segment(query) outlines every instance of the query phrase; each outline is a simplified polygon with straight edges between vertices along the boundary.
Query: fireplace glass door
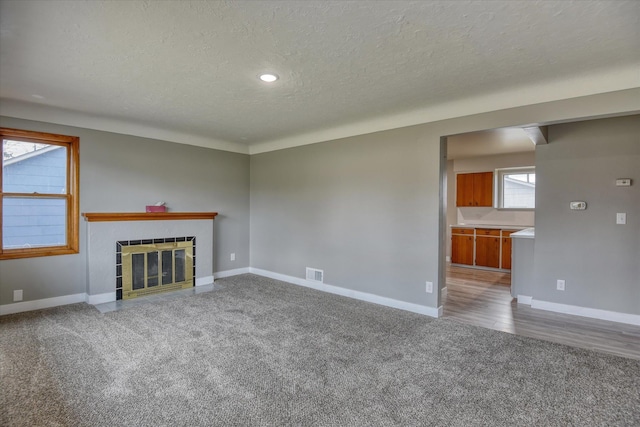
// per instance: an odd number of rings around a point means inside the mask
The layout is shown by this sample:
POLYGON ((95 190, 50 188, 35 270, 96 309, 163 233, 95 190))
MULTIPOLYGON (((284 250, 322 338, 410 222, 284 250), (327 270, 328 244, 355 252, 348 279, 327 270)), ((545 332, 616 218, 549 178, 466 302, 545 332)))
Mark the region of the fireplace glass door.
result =
POLYGON ((122 299, 128 299, 160 292, 193 287, 193 245, 191 241, 165 243, 122 246, 122 299))

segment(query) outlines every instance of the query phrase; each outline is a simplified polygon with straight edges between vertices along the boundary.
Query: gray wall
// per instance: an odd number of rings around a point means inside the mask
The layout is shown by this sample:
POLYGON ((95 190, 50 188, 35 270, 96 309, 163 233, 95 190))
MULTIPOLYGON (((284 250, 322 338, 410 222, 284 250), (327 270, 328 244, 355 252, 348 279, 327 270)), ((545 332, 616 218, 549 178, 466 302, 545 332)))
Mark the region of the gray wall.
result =
MULTIPOLYGON (((81 211, 141 211, 145 204, 161 199, 177 210, 216 210, 222 214, 216 222, 216 271, 248 266, 249 229, 251 233, 251 266, 303 278, 305 266, 325 269, 327 283, 431 307, 439 306, 439 293, 426 294, 424 281, 434 281, 434 289, 439 290, 444 264, 445 227, 440 227, 440 140, 442 136, 501 127, 565 121, 640 110, 640 88, 497 111, 417 126, 251 156, 235 154, 103 132, 4 118, 0 122, 4 126, 79 135, 81 139, 81 211), (226 260, 233 250, 239 258, 234 264, 226 260), (251 214, 249 224, 249 161, 251 214), (132 178, 141 178, 139 184, 132 186, 132 178), (172 169, 171 174, 157 171, 172 169)), ((27 300, 85 292, 85 232, 81 236, 82 254, 0 262, 0 304, 11 303, 11 289, 23 288, 27 300)))
POLYGON ((533 295, 534 299, 640 315, 640 115, 551 126, 549 130, 549 144, 536 147, 537 184, 536 188, 535 289, 533 295), (586 211, 570 211, 569 202, 574 200, 587 201, 586 211), (632 187, 615 187, 615 178, 633 178, 632 187), (616 212, 627 212, 627 225, 616 225, 616 212), (556 279, 566 279, 566 288, 564 292, 556 290, 556 279))
POLYGON ((639 90, 631 90, 534 105, 465 117, 261 154, 251 156, 251 266, 303 279, 306 266, 325 270, 325 283, 346 288, 431 307, 439 307, 439 293, 430 294, 425 293, 425 280, 433 281, 436 291, 440 288, 444 259, 440 254, 446 241, 446 227, 439 228, 440 136, 501 127, 572 120, 640 109, 639 90))
POLYGON ((419 143, 420 129, 412 127, 251 156, 252 240, 251 263, 253 267, 297 277, 304 277, 306 267, 323 269, 325 283, 419 304, 435 306, 435 299, 430 302, 424 288, 426 279, 437 284, 437 265, 425 259, 426 242, 438 240, 438 227, 428 227, 429 220, 438 222, 438 144, 419 143))
MULTIPOLYGON (((80 128, 2 117, 0 126, 80 136, 80 212, 143 212, 146 205, 163 200, 172 211, 217 211, 219 215, 214 222, 214 271, 221 271, 249 266, 249 156, 187 145, 80 128), (230 262, 230 252, 236 253, 236 261, 230 262)), ((80 221, 80 254, 72 255, 0 261, 0 305, 12 303, 13 289, 23 289, 25 301, 86 292, 86 222, 80 221)))

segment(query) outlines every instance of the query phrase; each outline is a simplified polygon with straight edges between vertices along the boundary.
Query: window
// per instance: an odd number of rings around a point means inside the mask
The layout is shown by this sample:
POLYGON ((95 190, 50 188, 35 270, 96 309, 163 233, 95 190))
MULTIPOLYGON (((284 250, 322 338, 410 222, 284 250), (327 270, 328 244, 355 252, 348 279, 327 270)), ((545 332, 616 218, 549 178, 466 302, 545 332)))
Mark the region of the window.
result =
POLYGON ((525 167, 521 168, 497 169, 496 174, 498 182, 498 209, 535 209, 535 184, 536 180, 535 171, 535 167, 525 167))
POLYGON ((0 135, 2 139, 2 161, 0 187, 0 242, 0 259, 10 259, 78 253, 79 205, 79 137, 3 128, 0 128, 0 135))

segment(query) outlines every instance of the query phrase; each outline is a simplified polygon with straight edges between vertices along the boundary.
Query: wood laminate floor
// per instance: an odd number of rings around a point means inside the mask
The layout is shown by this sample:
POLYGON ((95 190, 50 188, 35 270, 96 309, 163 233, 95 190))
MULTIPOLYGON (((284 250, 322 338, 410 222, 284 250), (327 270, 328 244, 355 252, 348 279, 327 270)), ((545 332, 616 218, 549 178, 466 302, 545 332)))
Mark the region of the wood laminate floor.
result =
POLYGON ((510 273, 488 271, 452 266, 447 266, 447 291, 444 300, 444 316, 461 322, 515 334, 636 359, 640 359, 640 327, 637 326, 534 309, 527 305, 519 304, 510 296, 510 273))

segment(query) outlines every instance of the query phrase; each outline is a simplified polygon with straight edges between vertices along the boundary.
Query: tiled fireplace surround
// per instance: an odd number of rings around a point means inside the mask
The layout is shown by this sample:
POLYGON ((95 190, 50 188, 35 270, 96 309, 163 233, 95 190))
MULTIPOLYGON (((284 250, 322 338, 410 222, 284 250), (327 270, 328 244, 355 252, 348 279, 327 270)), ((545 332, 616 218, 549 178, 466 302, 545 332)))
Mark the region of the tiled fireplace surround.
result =
POLYGON ((121 241, 142 240, 174 236, 194 236, 197 241, 197 255, 198 259, 195 270, 195 285, 199 286, 213 283, 213 253, 214 233, 213 220, 217 213, 148 213, 132 214, 84 213, 87 226, 87 285, 88 303, 93 304, 99 304, 116 300, 116 242, 121 241))

